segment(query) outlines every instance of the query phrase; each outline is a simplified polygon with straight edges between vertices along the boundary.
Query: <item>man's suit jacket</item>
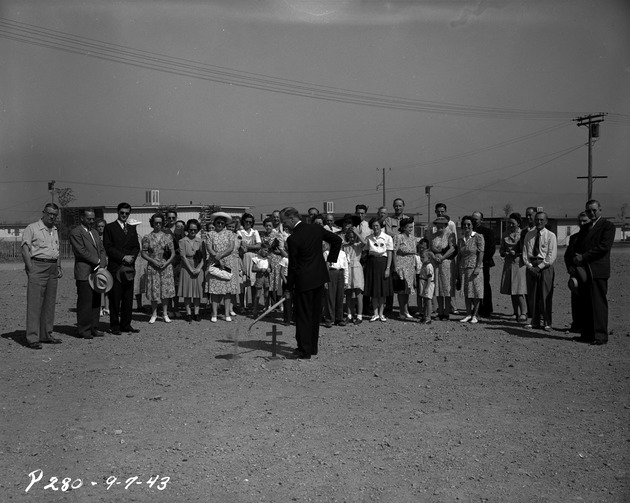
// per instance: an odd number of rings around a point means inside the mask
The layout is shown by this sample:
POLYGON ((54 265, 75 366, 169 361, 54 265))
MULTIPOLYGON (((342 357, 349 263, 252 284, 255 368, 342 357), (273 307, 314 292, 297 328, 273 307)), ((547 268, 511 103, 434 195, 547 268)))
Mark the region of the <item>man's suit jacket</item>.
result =
POLYGON ((333 263, 337 261, 342 242, 341 238, 317 224, 306 224, 301 221, 293 230, 287 241, 289 258, 287 285, 289 291, 301 292, 317 288, 329 281, 328 269, 323 256, 323 241, 331 245, 327 261, 333 263))
POLYGON ((103 243, 108 259, 108 264, 107 268, 114 277, 116 273, 122 264, 123 256, 130 255, 136 258, 140 251, 140 247, 137 232, 135 226, 127 225, 127 234, 125 234, 118 221, 114 221, 105 226, 103 237, 103 243))
POLYGON ((587 226, 580 230, 581 237, 578 237, 575 248, 575 252, 582 255, 582 265, 590 264, 591 273, 593 278, 606 279, 610 277, 610 251, 614 242, 615 232, 615 225, 601 217, 593 227, 587 226))
POLYGON ((75 279, 81 281, 86 281, 91 273, 97 265, 105 266, 107 260, 105 250, 100 238, 95 230, 87 231, 82 225, 78 225, 70 231, 69 238, 75 257, 74 272, 75 279))
POLYGON ((495 264, 493 259, 496 249, 496 244, 494 234, 490 228, 479 225, 474 231, 480 234, 484 237, 484 246, 483 261, 483 265, 487 267, 493 267, 495 264))
POLYGON ((578 238, 583 238, 582 228, 576 233, 572 234, 569 238, 569 242, 565 251, 564 260, 567 271, 571 274, 575 267, 573 263, 573 259, 575 256, 576 252, 575 250, 578 238))

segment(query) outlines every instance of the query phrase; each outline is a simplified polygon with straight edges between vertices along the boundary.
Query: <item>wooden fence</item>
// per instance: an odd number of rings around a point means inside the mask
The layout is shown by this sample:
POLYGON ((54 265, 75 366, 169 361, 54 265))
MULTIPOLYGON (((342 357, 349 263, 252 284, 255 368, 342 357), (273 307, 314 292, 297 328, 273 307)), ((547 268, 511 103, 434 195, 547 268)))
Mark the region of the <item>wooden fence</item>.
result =
MULTIPOLYGON (((2 239, 0 242, 0 260, 22 260, 21 247, 21 239, 2 239)), ((61 241, 60 246, 61 259, 66 259, 74 257, 69 241, 61 241)))

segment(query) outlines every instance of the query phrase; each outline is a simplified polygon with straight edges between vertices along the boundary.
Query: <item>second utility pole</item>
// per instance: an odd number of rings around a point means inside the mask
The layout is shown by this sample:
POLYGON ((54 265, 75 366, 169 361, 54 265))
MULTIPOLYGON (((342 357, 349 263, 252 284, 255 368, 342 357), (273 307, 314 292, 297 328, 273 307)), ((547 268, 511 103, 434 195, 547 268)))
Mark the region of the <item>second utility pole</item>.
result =
POLYGON ((593 138, 599 138, 599 124, 604 121, 604 117, 607 113, 601 113, 599 114, 591 114, 574 119, 574 121, 578 121, 577 126, 587 126, 588 130, 588 177, 576 177, 580 179, 588 178, 588 184, 587 195, 589 202, 592 198, 593 186, 593 179, 600 178, 607 178, 607 176, 593 176, 592 171, 593 171, 592 154, 593 138))

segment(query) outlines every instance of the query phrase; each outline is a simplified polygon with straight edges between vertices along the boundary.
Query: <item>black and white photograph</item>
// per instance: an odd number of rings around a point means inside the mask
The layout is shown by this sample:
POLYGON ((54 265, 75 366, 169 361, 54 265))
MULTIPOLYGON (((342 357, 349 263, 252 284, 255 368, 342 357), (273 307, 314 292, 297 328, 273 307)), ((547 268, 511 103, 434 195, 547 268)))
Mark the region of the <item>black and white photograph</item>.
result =
POLYGON ((630 92, 630 3, 626 0, 117 0, 0 0, 0 502, 141 502, 624 503, 630 501, 630 92))

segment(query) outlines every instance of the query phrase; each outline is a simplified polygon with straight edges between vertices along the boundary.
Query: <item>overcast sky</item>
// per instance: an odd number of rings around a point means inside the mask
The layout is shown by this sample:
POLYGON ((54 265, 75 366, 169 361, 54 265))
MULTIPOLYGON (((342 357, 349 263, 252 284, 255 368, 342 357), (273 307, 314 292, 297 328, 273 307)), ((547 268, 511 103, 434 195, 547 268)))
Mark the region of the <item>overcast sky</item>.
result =
POLYGON ((336 213, 351 211, 361 201, 374 210, 383 202, 382 179, 385 170, 387 207, 397 196, 405 198, 407 213, 427 213, 426 185, 431 185, 431 203, 445 200, 454 219, 478 209, 499 216, 508 202, 522 212, 527 205, 544 206, 552 216, 577 215, 586 201, 587 176, 587 130, 571 120, 582 115, 608 112, 593 151, 595 176, 594 196, 602 201, 605 215, 614 216, 630 198, 630 4, 627 0, 367 1, 232 0, 204 1, 0 0, 0 222, 34 222, 49 199, 47 180, 56 180, 56 187, 71 187, 77 196, 76 205, 144 204, 146 189, 159 189, 161 204, 205 203, 254 206, 255 216, 290 204, 302 210, 333 200, 336 213))

